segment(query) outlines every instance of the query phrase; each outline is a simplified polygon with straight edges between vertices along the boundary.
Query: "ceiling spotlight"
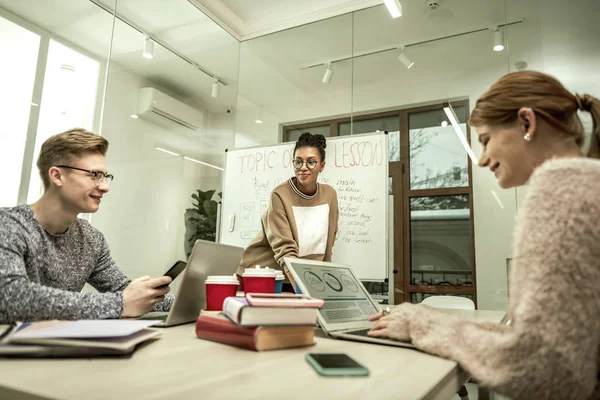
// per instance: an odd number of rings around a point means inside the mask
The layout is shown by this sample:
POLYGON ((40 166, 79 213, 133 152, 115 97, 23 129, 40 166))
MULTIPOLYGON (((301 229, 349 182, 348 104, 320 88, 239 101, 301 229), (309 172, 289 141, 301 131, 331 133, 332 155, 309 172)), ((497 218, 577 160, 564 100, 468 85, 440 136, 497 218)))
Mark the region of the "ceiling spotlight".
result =
POLYGON ((399 47, 400 53, 398 56, 398 59, 404 64, 407 69, 410 69, 414 64, 414 62, 406 55, 404 47, 399 47))
POLYGON ((262 116, 263 112, 262 108, 259 108, 258 114, 256 120, 255 118, 255 123, 257 124, 261 124, 263 123, 263 119, 262 116))
POLYGON ((447 127, 448 123, 446 120, 443 120, 441 123, 441 127, 447 127))
POLYGON ((402 16, 402 7, 399 0, 384 0, 384 2, 386 6, 392 17, 393 18, 397 18, 401 16, 402 16))
POLYGON ((217 78, 213 78, 215 79, 212 85, 211 97, 215 98, 219 97, 220 87, 220 86, 219 82, 217 78))
POLYGON ((497 52, 503 51, 504 49, 504 34, 498 27, 494 27, 493 29, 494 33, 494 45, 493 50, 497 52))
POLYGON ((147 59, 152 59, 153 57, 154 43, 150 38, 151 37, 146 37, 145 40, 144 48, 143 53, 143 57, 147 59))
POLYGON ((324 75, 322 81, 323 83, 328 84, 331 82, 332 77, 334 73, 334 71, 331 67, 331 63, 327 63, 326 66, 325 74, 324 75))
POLYGON ((131 114, 130 117, 130 118, 134 119, 138 119, 138 115, 134 113, 135 114, 131 114))

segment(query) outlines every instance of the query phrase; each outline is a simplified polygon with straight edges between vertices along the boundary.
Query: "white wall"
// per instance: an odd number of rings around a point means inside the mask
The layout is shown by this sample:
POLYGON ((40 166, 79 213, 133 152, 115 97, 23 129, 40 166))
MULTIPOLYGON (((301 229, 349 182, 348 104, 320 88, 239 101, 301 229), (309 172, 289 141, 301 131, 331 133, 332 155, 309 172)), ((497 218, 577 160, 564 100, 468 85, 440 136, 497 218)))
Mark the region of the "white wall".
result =
POLYGON ((126 275, 132 278, 144 275, 159 276, 178 259, 185 259, 184 246, 184 211, 192 205, 191 196, 197 190, 220 189, 222 172, 155 150, 157 145, 183 152, 203 161, 220 165, 224 148, 233 144, 233 118, 212 114, 208 114, 206 130, 216 138, 217 146, 210 148, 201 140, 174 132, 141 118, 137 119, 129 118, 135 109, 138 88, 148 86, 156 87, 168 93, 168 91, 112 63, 108 81, 102 132, 110 143, 107 159, 107 168, 115 177, 109 193, 103 200, 101 208, 92 218, 92 223, 103 232, 111 248, 113 258, 126 275))

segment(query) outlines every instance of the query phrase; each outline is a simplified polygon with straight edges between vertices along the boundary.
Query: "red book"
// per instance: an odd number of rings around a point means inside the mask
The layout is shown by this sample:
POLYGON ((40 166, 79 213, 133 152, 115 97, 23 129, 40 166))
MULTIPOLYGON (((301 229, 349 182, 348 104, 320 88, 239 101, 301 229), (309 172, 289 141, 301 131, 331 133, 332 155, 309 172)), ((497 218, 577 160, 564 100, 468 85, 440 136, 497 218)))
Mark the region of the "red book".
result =
POLYGON ((204 339, 253 350, 258 351, 279 349, 296 347, 309 346, 314 344, 314 326, 268 326, 246 327, 239 326, 223 316, 200 315, 196 323, 196 334, 198 338, 204 339))

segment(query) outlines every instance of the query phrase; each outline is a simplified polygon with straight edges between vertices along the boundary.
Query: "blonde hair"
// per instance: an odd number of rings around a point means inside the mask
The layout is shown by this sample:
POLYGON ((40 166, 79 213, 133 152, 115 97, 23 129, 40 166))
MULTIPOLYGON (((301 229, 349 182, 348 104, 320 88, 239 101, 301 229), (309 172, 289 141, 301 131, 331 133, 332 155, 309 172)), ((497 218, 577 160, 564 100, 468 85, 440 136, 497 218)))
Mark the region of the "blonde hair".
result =
POLYGON ((583 144, 583 130, 581 122, 577 114, 577 110, 590 111, 593 122, 593 132, 587 157, 600 158, 600 101, 589 95, 572 94, 556 79, 548 75, 534 71, 520 71, 505 75, 490 87, 478 100, 468 122, 472 126, 493 125, 508 125, 517 121, 519 108, 530 107, 535 114, 556 129, 574 138, 579 147, 583 144))
POLYGON ((69 165, 86 153, 98 153, 104 156, 108 149, 109 142, 103 137, 81 128, 74 128, 50 137, 42 144, 36 165, 37 165, 45 190, 50 187, 50 180, 48 174, 48 170, 52 167, 58 165, 69 165))

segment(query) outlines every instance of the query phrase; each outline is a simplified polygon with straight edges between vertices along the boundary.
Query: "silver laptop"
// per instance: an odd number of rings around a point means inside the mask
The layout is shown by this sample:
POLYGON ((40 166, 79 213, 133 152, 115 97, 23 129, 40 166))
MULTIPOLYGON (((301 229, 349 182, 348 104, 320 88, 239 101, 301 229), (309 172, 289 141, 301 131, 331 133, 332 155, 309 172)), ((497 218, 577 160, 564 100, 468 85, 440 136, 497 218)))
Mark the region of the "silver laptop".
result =
POLYGON ((196 321, 200 312, 206 305, 206 299, 205 280, 208 275, 231 275, 238 269, 244 248, 197 239, 182 276, 182 281, 175 299, 169 312, 152 312, 144 315, 139 319, 152 319, 165 321, 154 326, 167 327, 196 321))
POLYGON ((287 267, 292 274, 296 284, 303 294, 324 300, 324 304, 318 313, 318 322, 325 333, 330 337, 358 341, 402 347, 414 347, 410 343, 397 341, 392 339, 371 337, 366 334, 375 323, 367 320, 369 316, 379 312, 379 309, 360 280, 356 276, 352 269, 348 266, 333 263, 285 257, 284 260, 287 267))

